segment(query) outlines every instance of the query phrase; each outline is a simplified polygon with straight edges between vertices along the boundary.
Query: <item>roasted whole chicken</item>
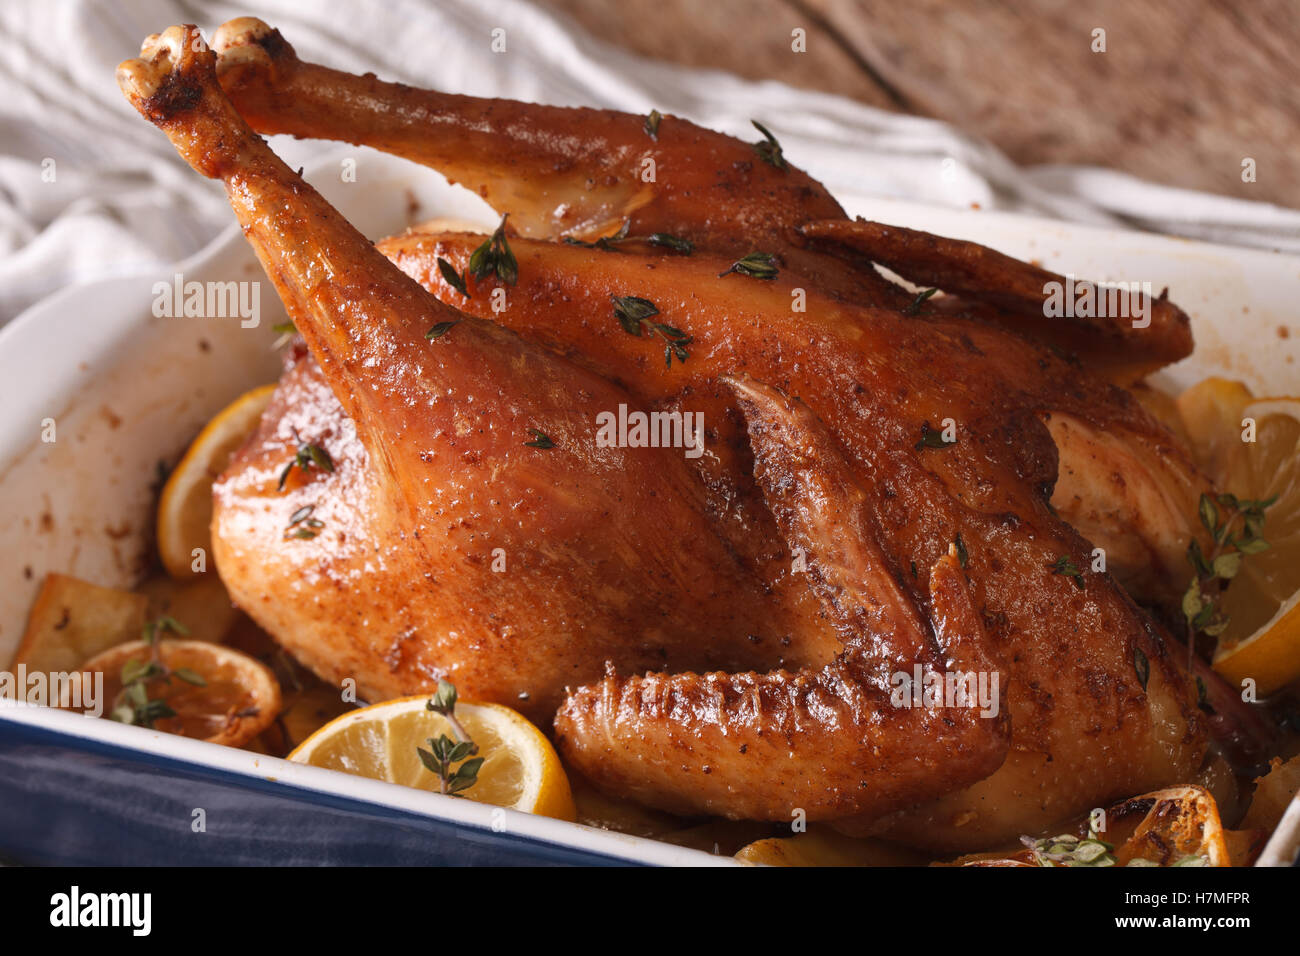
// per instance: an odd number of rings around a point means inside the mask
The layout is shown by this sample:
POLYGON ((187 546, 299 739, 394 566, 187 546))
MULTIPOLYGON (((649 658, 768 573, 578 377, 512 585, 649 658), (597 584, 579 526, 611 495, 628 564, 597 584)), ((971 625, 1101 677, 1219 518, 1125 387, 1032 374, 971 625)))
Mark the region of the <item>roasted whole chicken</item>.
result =
POLYGON ((770 134, 751 145, 676 118, 532 105, 419 90, 302 62, 279 32, 252 18, 220 27, 211 50, 189 25, 154 36, 117 73, 124 94, 200 174, 223 180, 236 215, 300 332, 269 410, 215 487, 214 559, 234 600, 298 659, 335 684, 351 678, 367 700, 421 692, 447 677, 465 697, 508 703, 550 728, 567 763, 604 789, 668 811, 763 820, 811 819, 937 851, 983 849, 1119 798, 1191 779, 1207 755, 1207 729, 1177 646, 1144 609, 1182 591, 1178 576, 1205 484, 1176 440, 1125 387, 1192 350, 1188 318, 1166 299, 1132 293, 1100 318, 1045 318, 1045 285, 1062 278, 977 245, 850 218, 817 182, 788 164, 770 134), (507 218, 494 236, 419 228, 373 245, 271 152, 258 133, 348 140, 424 163, 480 194, 507 218), (898 692, 899 674, 975 675, 997 695, 990 706, 929 706, 898 692), (641 414, 703 423, 695 449, 601 438, 599 423, 641 414), (304 441, 326 450, 334 468, 297 469, 278 482, 304 441), (294 534, 294 517, 310 506, 316 532, 294 534), (876 267, 943 295, 916 294, 876 267))

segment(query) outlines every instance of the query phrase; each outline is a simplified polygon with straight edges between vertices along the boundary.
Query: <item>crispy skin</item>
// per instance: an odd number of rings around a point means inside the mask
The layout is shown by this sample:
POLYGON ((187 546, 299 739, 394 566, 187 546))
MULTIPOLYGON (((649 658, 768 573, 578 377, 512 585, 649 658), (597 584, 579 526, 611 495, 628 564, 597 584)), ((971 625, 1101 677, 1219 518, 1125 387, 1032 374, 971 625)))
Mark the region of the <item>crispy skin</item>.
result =
POLYGON ((879 277, 869 264, 858 270, 843 270, 841 257, 810 250, 796 227, 812 219, 844 217, 843 210, 822 185, 800 170, 763 161, 751 145, 673 116, 664 116, 653 136, 646 129, 646 117, 606 110, 555 107, 450 94, 381 81, 373 75, 356 76, 300 60, 281 34, 252 17, 223 24, 214 37, 222 85, 243 117, 260 133, 336 139, 377 148, 431 167, 482 196, 497 209, 510 211, 512 223, 522 236, 593 238, 615 232, 627 220, 633 235, 670 234, 739 258, 755 249, 780 249, 821 289, 873 302, 905 302, 905 293, 879 277))
POLYGON ((976 709, 902 708, 890 703, 891 675, 914 667, 998 675, 1002 687, 1006 676, 992 652, 954 549, 939 557, 930 573, 931 635, 888 569, 889 563, 879 547, 867 497, 830 434, 808 409, 758 382, 729 382, 739 392, 754 442, 763 491, 791 548, 812 556, 809 578, 844 640, 843 650, 820 671, 729 674, 653 674, 625 679, 611 673, 601 684, 580 689, 567 700, 556 718, 557 739, 566 756, 596 783, 656 805, 685 812, 696 810, 763 819, 788 819, 797 807, 816 820, 858 813, 879 814, 931 796, 940 775, 953 787, 974 783, 997 769, 1007 757, 1010 723, 1006 709, 984 716, 976 709))
POLYGON ((339 403, 331 407, 319 392, 295 397, 292 376, 274 406, 308 418, 273 425, 283 452, 293 433, 317 436, 340 462, 339 475, 318 480, 310 495, 281 503, 265 444, 247 450, 216 493, 216 561, 236 601, 278 636, 297 647, 334 677, 347 665, 363 690, 378 697, 429 686, 439 674, 466 670, 465 695, 515 702, 527 693, 533 715, 552 712, 566 683, 600 675, 607 658, 638 668, 685 656, 707 667, 765 664, 754 647, 779 648, 783 621, 760 601, 762 590, 711 530, 679 450, 598 447, 590 426, 599 411, 634 403, 623 389, 491 323, 452 312, 394 267, 247 129, 211 79, 212 56, 189 52, 187 39, 163 35, 159 66, 134 60, 127 89, 148 91, 149 73, 163 68, 162 89, 196 86, 202 94, 178 110, 140 93, 134 98, 195 166, 225 181, 232 204, 339 403), (326 525, 312 541, 282 539, 292 511, 316 501, 326 525), (348 442, 339 411, 351 418, 365 458, 348 442), (440 320, 458 323, 434 343, 423 334, 440 320), (481 658, 478 667, 455 661, 452 646, 481 658), (555 447, 531 447, 532 428, 545 432, 555 447), (491 571, 495 548, 503 548, 508 574, 491 571), (430 646, 393 658, 395 641, 430 646), (362 578, 374 587, 365 598, 350 589, 362 578), (716 633, 743 635, 738 643, 717 644, 716 633), (414 633, 401 621, 405 613, 419 625, 414 633))
POLYGON ((783 274, 770 283, 716 276, 727 260, 609 253, 594 257, 582 250, 523 240, 513 243, 521 268, 520 286, 511 294, 527 306, 493 313, 487 292, 470 280, 469 300, 450 286, 436 265, 441 257, 463 271, 481 236, 411 233, 380 242, 381 251, 445 302, 495 320, 622 383, 647 404, 676 400, 703 412, 721 448, 736 449, 720 469, 710 459, 700 463, 706 486, 715 492, 715 509, 756 513, 747 456, 730 399, 716 384, 717 376, 740 370, 802 396, 829 422, 860 403, 855 428, 875 432, 875 422, 887 421, 902 427, 889 441, 903 446, 950 418, 974 438, 930 457, 927 465, 970 497, 972 487, 993 488, 985 462, 992 455, 1024 481, 1052 488, 1051 503, 1064 520, 1109 556, 1109 569, 1144 596, 1175 599, 1185 587, 1185 547, 1194 536, 1209 544, 1195 518, 1200 492, 1211 490, 1180 443, 1130 396, 1054 350, 1003 332, 999 326, 938 310, 911 317, 888 309, 867 310, 805 290, 806 313, 790 313, 793 294, 804 280, 783 274), (667 369, 653 343, 626 335, 614 319, 608 296, 630 294, 651 298, 660 308, 663 320, 694 336, 688 362, 667 369), (1055 447, 1048 447, 1034 418, 1044 418, 1055 447))
POLYGON ((1120 291, 1111 304, 1094 283, 1076 279, 1072 286, 1081 294, 1085 287, 1099 299, 1087 315, 1047 317, 1048 287, 1053 283, 1065 290, 1068 279, 975 243, 956 240, 902 227, 839 216, 826 221, 804 223, 799 232, 821 243, 857 250, 924 288, 933 287, 990 306, 978 313, 1009 328, 1078 354, 1126 383, 1191 354, 1193 346, 1188 315, 1164 297, 1152 298, 1140 292, 1120 291))
MULTIPOLYGON (((398 270, 268 151, 225 100, 196 32, 174 28, 119 70, 124 91, 200 172, 225 180, 232 204, 318 364, 296 355, 260 431, 217 489, 218 566, 237 600, 327 677, 347 673, 378 695, 424 686, 450 672, 467 695, 518 703, 542 718, 563 698, 557 730, 567 759, 598 782, 662 807, 785 820, 797 809, 851 830, 884 830, 918 845, 954 850, 983 846, 1191 773, 1204 753, 1204 733, 1190 690, 1155 629, 1111 576, 1091 571, 1090 543, 1048 509, 1058 456, 1042 416, 1053 412, 1150 440, 1134 454, 1146 454, 1168 436, 1128 395, 1040 346, 972 316, 908 315, 894 306, 847 301, 842 289, 806 288, 807 312, 791 313, 792 294, 811 273, 780 245, 785 272, 772 283, 729 274, 728 227, 710 225, 715 209, 656 201, 674 230, 704 237, 692 258, 513 241, 521 275, 501 315, 489 309, 494 282, 470 282, 469 300, 442 285, 433 264, 441 254, 463 272, 479 236, 413 236, 384 246, 398 270), (895 708, 882 691, 889 674, 917 663, 1005 674, 999 718, 895 708), (600 448, 594 441, 595 415, 619 407, 703 410, 710 453, 690 468, 676 450, 600 448), (665 367, 658 343, 626 332, 612 316, 611 294, 652 298, 667 321, 693 336, 686 362, 665 367), (273 480, 290 456, 292 428, 325 441, 340 468, 280 497, 273 480), (281 540, 288 512, 310 499, 327 522, 313 541, 281 540), (494 540, 524 555, 505 575, 489 569, 494 540), (949 418, 960 425, 956 444, 936 449, 921 440, 949 418), (556 439, 552 450, 524 446, 531 427, 556 439), (422 333, 438 321, 458 323, 434 343, 422 333), (795 548, 807 554, 807 574, 788 573, 795 548), (1076 578, 1052 568, 1066 556, 1081 570, 1076 578)), ((816 201, 784 215, 811 220, 816 201)), ((372 107, 401 96, 379 89, 372 107)))
POLYGON ((458 401, 476 410, 457 419, 457 438, 427 435, 434 499, 420 504, 418 520, 370 458, 314 360, 299 346, 288 354, 286 372, 258 431, 217 481, 213 535, 216 563, 235 600, 301 661, 336 686, 350 676, 364 699, 380 700, 429 689, 440 676, 453 681, 467 698, 507 702, 539 722, 548 724, 567 687, 601 678, 607 660, 630 670, 658 669, 667 661, 687 660, 697 669, 800 666, 805 645, 816 651, 821 624, 779 608, 765 608, 752 578, 742 572, 689 502, 696 496, 681 472, 681 458, 615 449, 624 460, 605 462, 599 472, 579 467, 560 485, 534 469, 557 452, 524 447, 528 434, 501 434, 508 447, 486 447, 475 437, 494 433, 482 423, 512 414, 513 397, 457 389, 458 401), (328 450, 336 471, 294 472, 283 494, 276 490, 279 475, 297 442, 298 435, 328 450), (621 507, 642 509, 649 518, 633 535, 625 533, 620 516, 598 506, 603 484, 617 486, 621 507), (284 539, 291 514, 310 504, 324 527, 314 540, 284 539), (792 650, 780 640, 793 630, 810 634, 792 650), (724 644, 712 640, 714 633, 741 633, 745 639, 724 644))

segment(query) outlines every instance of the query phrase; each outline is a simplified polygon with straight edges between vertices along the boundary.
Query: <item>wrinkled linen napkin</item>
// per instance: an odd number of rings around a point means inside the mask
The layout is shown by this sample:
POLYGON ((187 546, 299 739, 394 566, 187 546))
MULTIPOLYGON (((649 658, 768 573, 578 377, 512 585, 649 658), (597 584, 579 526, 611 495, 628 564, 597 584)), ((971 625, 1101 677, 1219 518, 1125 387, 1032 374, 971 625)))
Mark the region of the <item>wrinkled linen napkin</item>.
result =
MULTIPOLYGON (((160 134, 136 115, 116 89, 114 66, 137 51, 142 37, 175 23, 196 22, 208 35, 226 19, 253 13, 284 31, 301 56, 352 72, 373 71, 383 78, 468 94, 646 112, 652 108, 753 140, 750 117, 761 119, 779 138, 790 160, 824 182, 847 206, 854 197, 882 196, 950 206, 1015 211, 1092 224, 1115 225, 1300 254, 1300 211, 1151 184, 1112 170, 1075 167, 1018 167, 991 145, 937 121, 885 112, 848 99, 640 59, 590 37, 569 21, 521 0, 259 0, 242 3, 154 0, 113 3, 90 0, 9 0, 0 6, 0 324, 62 287, 111 275, 158 270, 199 250, 232 222, 220 187, 191 173, 160 134), (493 30, 504 28, 505 52, 493 52, 493 30)), ((291 166, 312 165, 328 145, 277 137, 272 144, 291 166)))

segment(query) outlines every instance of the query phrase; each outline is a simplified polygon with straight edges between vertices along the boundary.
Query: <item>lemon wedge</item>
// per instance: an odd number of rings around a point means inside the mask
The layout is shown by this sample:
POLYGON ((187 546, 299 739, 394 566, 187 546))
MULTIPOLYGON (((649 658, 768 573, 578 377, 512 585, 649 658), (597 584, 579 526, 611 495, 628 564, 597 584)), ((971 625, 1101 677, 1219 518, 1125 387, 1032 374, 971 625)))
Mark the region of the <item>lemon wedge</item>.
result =
POLYGON ((1254 427, 1254 442, 1240 441, 1227 452, 1220 486, 1240 497, 1274 501, 1266 510, 1262 535, 1270 548, 1248 557, 1222 599, 1222 609, 1230 621, 1220 640, 1212 666, 1227 679, 1239 686, 1244 679, 1253 678, 1261 697, 1273 693, 1300 676, 1300 398, 1276 398, 1252 401, 1241 407, 1241 420, 1254 427))
POLYGON ((157 516, 157 541, 160 558, 169 575, 176 579, 187 580, 197 576, 193 568, 196 548, 210 555, 211 549, 210 527, 213 512, 212 484, 225 468, 234 452, 243 444, 257 425, 271 398, 276 385, 266 385, 246 392, 219 412, 202 430, 170 475, 161 493, 157 516))
POLYGON ((138 715, 149 705, 163 704, 172 713, 149 720, 147 725, 164 732, 234 747, 250 743, 275 720, 281 709, 280 685, 268 668, 252 657, 231 648, 203 641, 166 639, 158 642, 156 657, 150 644, 142 640, 118 645, 88 659, 79 670, 104 673, 104 704, 106 717, 114 702, 138 715), (123 696, 123 677, 151 673, 133 681, 144 693, 139 701, 123 696))
MULTIPOLYGON (((429 749, 429 739, 455 735, 446 717, 425 707, 431 695, 421 695, 375 704, 338 717, 314 733, 290 754, 288 760, 427 790, 439 791, 440 779, 423 765, 417 749, 429 749)), ((460 794, 474 801, 571 821, 577 818, 568 778, 550 742, 536 727, 516 711, 502 705, 458 701, 454 714, 484 759, 474 784, 460 794)))
POLYGON ((1223 596, 1220 609, 1230 620, 1218 643, 1213 662, 1214 669, 1236 686, 1253 678, 1259 695, 1267 696, 1300 677, 1300 398, 1256 398, 1243 383, 1211 377, 1184 391, 1176 403, 1198 464, 1220 490, 1242 499, 1268 501, 1262 533, 1269 549, 1248 556, 1223 596))

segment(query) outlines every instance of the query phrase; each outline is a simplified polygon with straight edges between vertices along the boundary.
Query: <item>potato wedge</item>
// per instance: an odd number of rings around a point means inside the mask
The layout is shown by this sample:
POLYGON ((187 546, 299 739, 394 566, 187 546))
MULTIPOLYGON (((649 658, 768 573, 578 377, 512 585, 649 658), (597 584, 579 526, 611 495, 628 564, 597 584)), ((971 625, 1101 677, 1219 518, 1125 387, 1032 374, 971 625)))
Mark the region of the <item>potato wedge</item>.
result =
POLYGON ((66 575, 52 573, 47 575, 29 615, 27 627, 14 659, 13 668, 24 664, 29 672, 70 672, 78 670, 86 660, 113 646, 140 638, 146 621, 148 600, 144 595, 95 585, 66 575))
POLYGON ((191 639, 223 644, 228 634, 237 622, 240 613, 234 606, 220 578, 213 571, 182 581, 162 574, 145 582, 139 589, 148 598, 147 619, 154 620, 168 615, 186 628, 191 639))

